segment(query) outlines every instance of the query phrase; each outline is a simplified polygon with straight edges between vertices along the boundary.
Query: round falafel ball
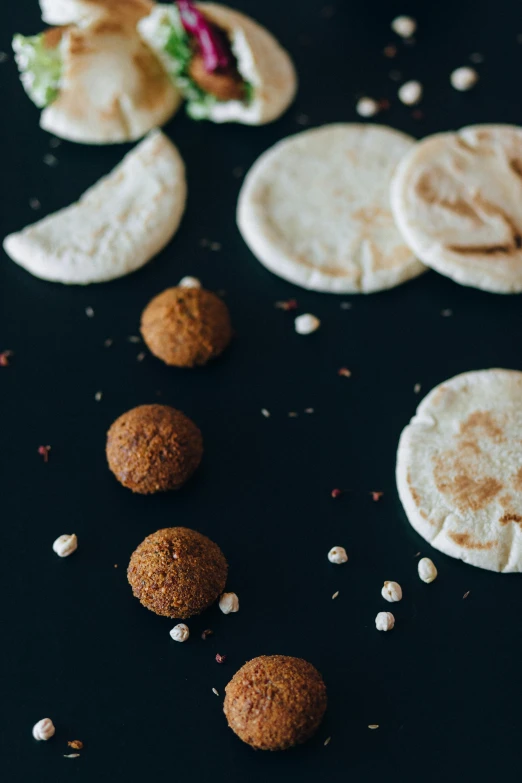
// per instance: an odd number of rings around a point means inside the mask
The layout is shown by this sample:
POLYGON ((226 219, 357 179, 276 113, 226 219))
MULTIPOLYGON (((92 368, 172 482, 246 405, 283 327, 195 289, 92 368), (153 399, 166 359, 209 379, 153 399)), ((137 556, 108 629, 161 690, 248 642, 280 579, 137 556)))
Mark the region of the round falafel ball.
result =
POLYGON ((228 569, 227 562, 220 548, 211 540, 199 532, 183 527, 175 527, 160 530, 144 539, 131 556, 127 574, 133 593, 145 607, 157 614, 173 618, 186 619, 203 611, 216 601, 225 588, 228 569))
POLYGON ((203 452, 203 445, 201 432, 193 422, 181 412, 169 406, 156 404, 139 406, 123 414, 111 426, 107 434, 106 453, 109 467, 120 483, 134 492, 142 494, 149 494, 162 491, 179 489, 190 477, 200 464, 203 452))
POLYGON ((164 291, 151 300, 143 312, 141 320, 141 332, 145 342, 152 353, 168 365, 180 367, 191 367, 203 365, 223 352, 231 340, 232 332, 229 313, 226 304, 214 294, 201 288, 173 287, 164 291))
POLYGON ((229 726, 243 741, 256 749, 267 750, 283 750, 306 741, 314 734, 321 722, 327 706, 326 688, 319 672, 309 663, 303 659, 279 655, 257 657, 247 662, 234 676, 226 687, 224 710, 229 726))

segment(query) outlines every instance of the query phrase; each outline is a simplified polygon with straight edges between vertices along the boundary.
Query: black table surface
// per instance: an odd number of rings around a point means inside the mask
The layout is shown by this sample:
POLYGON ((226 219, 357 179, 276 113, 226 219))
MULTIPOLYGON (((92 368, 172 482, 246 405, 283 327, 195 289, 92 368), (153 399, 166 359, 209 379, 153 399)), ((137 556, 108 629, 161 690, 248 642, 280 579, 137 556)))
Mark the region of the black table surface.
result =
MULTIPOLYGON (((390 99, 391 107, 376 120, 419 136, 476 122, 521 122, 522 20, 516 3, 340 2, 327 5, 324 0, 238 0, 238 5, 272 29, 294 56, 302 83, 296 103, 281 120, 262 129, 194 123, 181 112, 167 127, 188 165, 188 209, 177 236, 161 255, 138 273, 103 286, 67 287, 38 281, 1 255, 0 350, 14 350, 11 366, 0 369, 2 423, 1 624, 1 779, 7 783, 167 780, 310 781, 344 779, 365 783, 380 780, 494 780, 515 773, 520 760, 521 578, 478 570, 433 551, 409 526, 395 489, 394 468, 397 440, 419 401, 412 388, 420 382, 423 391, 462 371, 497 366, 520 369, 521 301, 459 286, 433 272, 389 292, 368 296, 335 296, 303 291, 268 273, 249 252, 236 229, 234 211, 243 171, 272 143, 309 125, 356 120, 355 101, 360 94, 390 99), (168 636, 173 622, 142 609, 125 581, 130 553, 148 533, 174 524, 197 528, 220 544, 230 563, 229 588, 240 596, 240 613, 224 617, 217 607, 190 621, 189 643, 176 645, 168 636), (228 730, 222 711, 223 690, 230 677, 248 658, 273 652, 301 656, 313 662, 323 674, 329 690, 329 712, 315 739, 287 753, 255 753, 228 730), (104 453, 106 429, 118 415, 137 404, 161 401, 182 409, 201 426, 207 449, 198 475, 177 493, 141 498, 120 487, 107 469, 104 453), (138 333, 140 312, 152 296, 188 274, 198 276, 209 290, 224 290, 237 335, 227 355, 205 368, 186 372, 167 368, 127 338, 138 333), (405 600, 393 607, 398 622, 392 634, 376 633, 373 617, 384 607, 379 591, 385 578, 401 582, 405 600), (275 301, 291 298, 323 320, 320 331, 304 339, 294 333, 293 315, 274 308, 275 301), (425 84, 421 120, 397 100, 393 70, 425 84), (483 54, 478 87, 462 95, 450 88, 448 75, 476 52, 483 54), (420 21, 415 45, 400 44, 388 26, 397 13, 411 13, 420 21), (55 537, 66 532, 78 534, 79 551, 63 561, 50 550, 55 537), (421 584, 416 571, 418 552, 434 557, 440 576, 432 585, 421 584), (55 738, 39 744, 30 737, 34 722, 49 715, 56 724, 55 738), (351 558, 345 567, 330 566, 325 556, 332 545, 345 545, 351 558), (68 739, 85 742, 79 759, 65 759, 68 739), (394 40, 399 49, 395 60, 383 57, 382 49, 394 40), (47 465, 37 453, 38 445, 52 445, 47 465), (334 501, 329 494, 335 486, 347 491, 334 501), (352 378, 338 377, 340 366, 351 368, 352 378), (199 635, 208 627, 215 634, 204 642, 199 635), (214 661, 217 652, 228 656, 223 666, 214 661), (375 503, 371 491, 385 492, 375 503)), ((2 164, 0 226, 3 235, 69 203, 116 164, 128 147, 50 146, 50 137, 38 128, 38 112, 22 92, 12 58, 0 64, 2 164), (46 154, 56 155, 56 167, 43 162, 46 154)), ((12 32, 36 33, 41 27, 36 0, 1 5, 0 49, 9 53, 12 32)))

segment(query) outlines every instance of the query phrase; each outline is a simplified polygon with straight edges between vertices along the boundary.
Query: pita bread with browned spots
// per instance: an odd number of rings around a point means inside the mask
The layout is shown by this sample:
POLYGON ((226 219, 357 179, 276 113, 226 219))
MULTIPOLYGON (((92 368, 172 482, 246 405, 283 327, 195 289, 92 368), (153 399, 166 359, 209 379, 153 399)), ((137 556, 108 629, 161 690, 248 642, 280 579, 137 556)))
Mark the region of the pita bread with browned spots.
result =
POLYGON ((428 266, 462 284, 497 293, 516 293, 522 291, 522 128, 506 125, 478 125, 465 128, 456 133, 442 133, 424 139, 409 152, 398 167, 391 187, 391 201, 397 225, 413 252, 428 266))
POLYGON ((135 147, 111 173, 88 190, 78 202, 6 238, 4 242, 4 250, 13 260, 32 274, 44 280, 69 284, 86 284, 103 282, 127 275, 143 266, 167 244, 176 232, 184 210, 186 198, 186 182, 183 162, 176 148, 162 132, 153 130, 139 145, 135 147))
POLYGON ((180 95, 169 79, 158 59, 137 34, 112 21, 101 20, 85 28, 71 28, 65 32, 60 45, 63 58, 63 69, 58 97, 43 110, 41 117, 41 127, 57 136, 72 141, 95 144, 118 143, 139 139, 154 127, 163 125, 173 114, 181 102, 180 95))
POLYGON ((400 497, 410 523, 419 534, 435 548, 448 555, 480 568, 502 572, 522 572, 522 372, 499 369, 463 373, 435 387, 420 404, 415 415, 400 437, 397 462, 397 484, 400 497))
POLYGON ((149 14, 154 5, 148 0, 41 0, 43 19, 55 25, 38 35, 28 36, 16 34, 13 39, 13 47, 23 86, 30 98, 42 111, 40 122, 42 128, 64 139, 89 144, 104 144, 134 141, 171 119, 181 102, 181 94, 166 72, 160 58, 143 40, 137 30, 138 20, 149 14))
POLYGON ((259 261, 280 277, 308 289, 337 293, 369 293, 393 287, 422 273, 425 269, 406 245, 395 226, 389 200, 389 185, 396 165, 415 143, 411 137, 390 128, 368 124, 334 124, 303 132, 283 140, 263 154, 248 173, 240 194, 237 215, 238 225, 245 241, 259 261))

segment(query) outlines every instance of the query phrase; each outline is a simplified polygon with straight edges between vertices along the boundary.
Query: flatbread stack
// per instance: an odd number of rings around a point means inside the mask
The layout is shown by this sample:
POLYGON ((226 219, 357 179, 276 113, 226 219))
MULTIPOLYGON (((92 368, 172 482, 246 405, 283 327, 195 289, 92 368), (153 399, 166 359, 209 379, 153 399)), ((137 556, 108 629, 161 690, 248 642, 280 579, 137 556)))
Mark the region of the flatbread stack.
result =
POLYGON ((422 273, 425 269, 405 243, 395 225, 389 198, 390 183, 397 164, 416 144, 411 137, 390 128, 368 124, 336 124, 303 132, 280 142, 261 156, 247 175, 239 197, 237 217, 239 227, 244 239, 258 259, 272 272, 304 288, 335 293, 369 293, 393 287, 422 273))
POLYGON ((114 170, 85 193, 78 202, 6 238, 4 242, 4 250, 14 261, 37 277, 45 280, 70 284, 84 284, 104 282, 126 275, 143 266, 167 244, 176 232, 184 210, 186 198, 186 186, 184 164, 175 146, 159 131, 154 131, 130 152, 114 170))
POLYGON ((13 43, 24 86, 35 103, 43 109, 40 122, 42 128, 64 139, 91 144, 119 143, 139 139, 154 127, 164 124, 174 113, 180 104, 181 96, 165 71, 159 59, 137 33, 138 20, 150 12, 153 4, 145 0, 42 0, 43 19, 49 23, 61 25, 31 38, 15 36, 13 43))
POLYGON ((497 369, 461 374, 434 388, 420 404, 414 417, 401 436, 397 459, 397 484, 400 497, 410 523, 420 535, 434 547, 450 556, 484 569, 502 572, 522 572, 522 372, 497 369))
POLYGON ((391 200, 396 222, 405 240, 422 262, 459 283, 498 293, 522 292, 522 128, 506 125, 478 125, 465 128, 456 133, 443 133, 428 137, 413 147, 398 166, 392 185, 391 200))

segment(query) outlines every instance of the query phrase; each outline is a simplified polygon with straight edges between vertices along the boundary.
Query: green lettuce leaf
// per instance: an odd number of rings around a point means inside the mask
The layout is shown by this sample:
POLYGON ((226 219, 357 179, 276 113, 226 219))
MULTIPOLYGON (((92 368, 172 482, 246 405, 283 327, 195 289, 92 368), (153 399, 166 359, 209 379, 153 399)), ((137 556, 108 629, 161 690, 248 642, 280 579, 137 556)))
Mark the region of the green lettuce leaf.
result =
POLYGON ((44 44, 44 34, 27 37, 18 34, 14 36, 12 44, 24 89, 33 102, 40 108, 47 106, 55 100, 58 94, 62 72, 62 59, 60 47, 50 48, 44 44))

